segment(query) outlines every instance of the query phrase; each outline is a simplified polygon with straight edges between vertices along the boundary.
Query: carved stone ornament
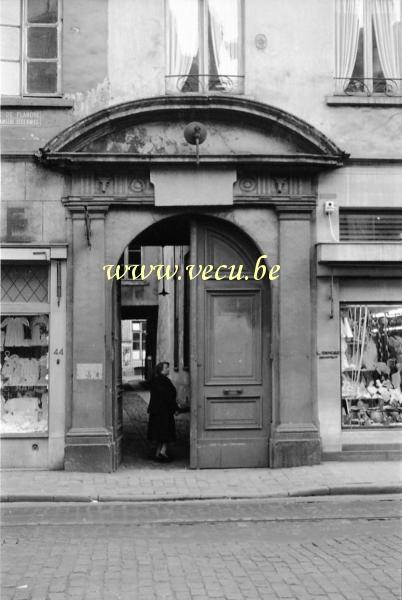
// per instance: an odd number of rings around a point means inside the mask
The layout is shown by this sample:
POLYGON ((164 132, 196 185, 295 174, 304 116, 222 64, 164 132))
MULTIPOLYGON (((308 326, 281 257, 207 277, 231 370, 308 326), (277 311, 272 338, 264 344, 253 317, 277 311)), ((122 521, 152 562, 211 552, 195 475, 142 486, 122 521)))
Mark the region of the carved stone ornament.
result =
POLYGON ((104 194, 106 193, 109 186, 112 180, 110 177, 98 177, 97 180, 101 193, 104 194))
POLYGON ((242 177, 239 182, 239 186, 240 190, 246 193, 250 193, 255 191, 257 187, 257 180, 256 178, 248 177, 242 177))
POLYGON ((265 34, 260 34, 262 33, 255 35, 255 45, 257 49, 262 50, 266 48, 267 46, 267 38, 265 34))
POLYGON ((274 178, 273 180, 277 194, 286 194, 289 190, 289 180, 286 178, 274 178))
POLYGON ((128 184, 129 189, 135 193, 139 193, 143 192, 145 187, 145 183, 143 179, 138 178, 134 178, 134 179, 130 181, 129 186, 128 184))

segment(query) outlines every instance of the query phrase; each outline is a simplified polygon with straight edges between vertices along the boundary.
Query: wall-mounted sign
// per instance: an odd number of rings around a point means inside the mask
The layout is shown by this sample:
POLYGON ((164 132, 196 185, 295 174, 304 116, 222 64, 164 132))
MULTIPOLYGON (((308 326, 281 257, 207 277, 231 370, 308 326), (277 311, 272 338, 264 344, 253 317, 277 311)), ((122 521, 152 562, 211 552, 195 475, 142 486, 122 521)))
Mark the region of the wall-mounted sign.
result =
POLYGON ((12 241, 23 239, 27 237, 28 231, 28 224, 29 224, 27 212, 24 207, 8 207, 6 215, 7 221, 7 239, 12 241))
POLYGON ((237 178, 236 170, 231 168, 211 168, 204 166, 196 167, 196 159, 194 155, 194 162, 191 168, 186 168, 157 165, 152 165, 150 171, 151 181, 154 185, 155 197, 155 206, 197 206, 220 205, 233 205, 233 185, 237 178))
POLYGON ((101 380, 103 377, 103 363, 77 363, 77 380, 101 380))
POLYGON ((338 358, 340 354, 339 350, 334 350, 330 351, 323 351, 317 352, 319 359, 333 359, 338 358))
POLYGON ((0 121, 1 125, 8 126, 41 127, 41 113, 38 111, 27 111, 2 111, 0 117, 0 121))

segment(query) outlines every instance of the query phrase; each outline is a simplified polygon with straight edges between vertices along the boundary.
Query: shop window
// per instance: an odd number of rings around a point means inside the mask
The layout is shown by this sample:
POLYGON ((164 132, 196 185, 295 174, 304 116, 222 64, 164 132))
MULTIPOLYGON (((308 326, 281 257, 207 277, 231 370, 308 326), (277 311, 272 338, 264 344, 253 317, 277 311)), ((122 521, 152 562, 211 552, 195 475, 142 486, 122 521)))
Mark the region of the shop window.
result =
POLYGON ((375 94, 395 96, 402 95, 401 19, 402 9, 402 0, 336 0, 335 58, 336 86, 336 93, 351 95, 370 95, 375 94))
POLYGON ((0 434, 20 434, 38 432, 48 432, 48 390, 49 316, 44 314, 34 315, 4 315, 1 321, 1 380, 2 384, 0 434))
POLYGON ((397 241, 402 242, 402 211, 354 210, 341 210, 339 214, 340 241, 388 241, 393 242, 397 241))
POLYGON ((166 0, 166 42, 167 64, 166 89, 168 93, 181 93, 214 91, 228 93, 243 93, 242 54, 242 0, 166 0))
POLYGON ((348 429, 352 428, 395 427, 402 427, 402 394, 401 381, 402 359, 402 305, 368 305, 354 304, 341 307, 341 345, 342 427, 348 429))
POLYGON ((47 265, 18 265, 14 264, 8 265, 4 264, 2 267, 1 282, 1 302, 48 302, 48 269, 47 265))
POLYGON ((6 95, 50 96, 60 94, 60 68, 61 28, 60 0, 2 0, 1 5, 0 22, 2 45, 1 57, 2 77, 2 93, 6 95))

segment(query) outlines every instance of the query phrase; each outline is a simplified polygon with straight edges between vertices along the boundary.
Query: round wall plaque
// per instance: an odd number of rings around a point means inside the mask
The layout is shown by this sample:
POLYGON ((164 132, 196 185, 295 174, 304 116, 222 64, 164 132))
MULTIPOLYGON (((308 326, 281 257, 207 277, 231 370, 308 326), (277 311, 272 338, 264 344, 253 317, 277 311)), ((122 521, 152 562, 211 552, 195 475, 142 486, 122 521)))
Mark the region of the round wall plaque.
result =
POLYGON ((256 48, 261 50, 266 48, 267 44, 267 38, 265 34, 257 34, 255 37, 255 42, 256 48))

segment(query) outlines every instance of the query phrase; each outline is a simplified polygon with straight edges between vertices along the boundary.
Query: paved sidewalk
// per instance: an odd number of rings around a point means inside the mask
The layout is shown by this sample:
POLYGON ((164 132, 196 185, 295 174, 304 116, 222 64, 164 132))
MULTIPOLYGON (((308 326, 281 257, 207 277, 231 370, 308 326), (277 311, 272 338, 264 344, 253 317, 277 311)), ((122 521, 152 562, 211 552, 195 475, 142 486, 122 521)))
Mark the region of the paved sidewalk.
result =
POLYGON ((193 470, 173 465, 121 468, 116 473, 76 473, 61 471, 3 470, 1 474, 1 501, 101 501, 127 501, 236 498, 253 498, 342 494, 370 494, 402 492, 400 464, 396 461, 386 462, 327 462, 317 466, 282 469, 257 469, 193 470))

